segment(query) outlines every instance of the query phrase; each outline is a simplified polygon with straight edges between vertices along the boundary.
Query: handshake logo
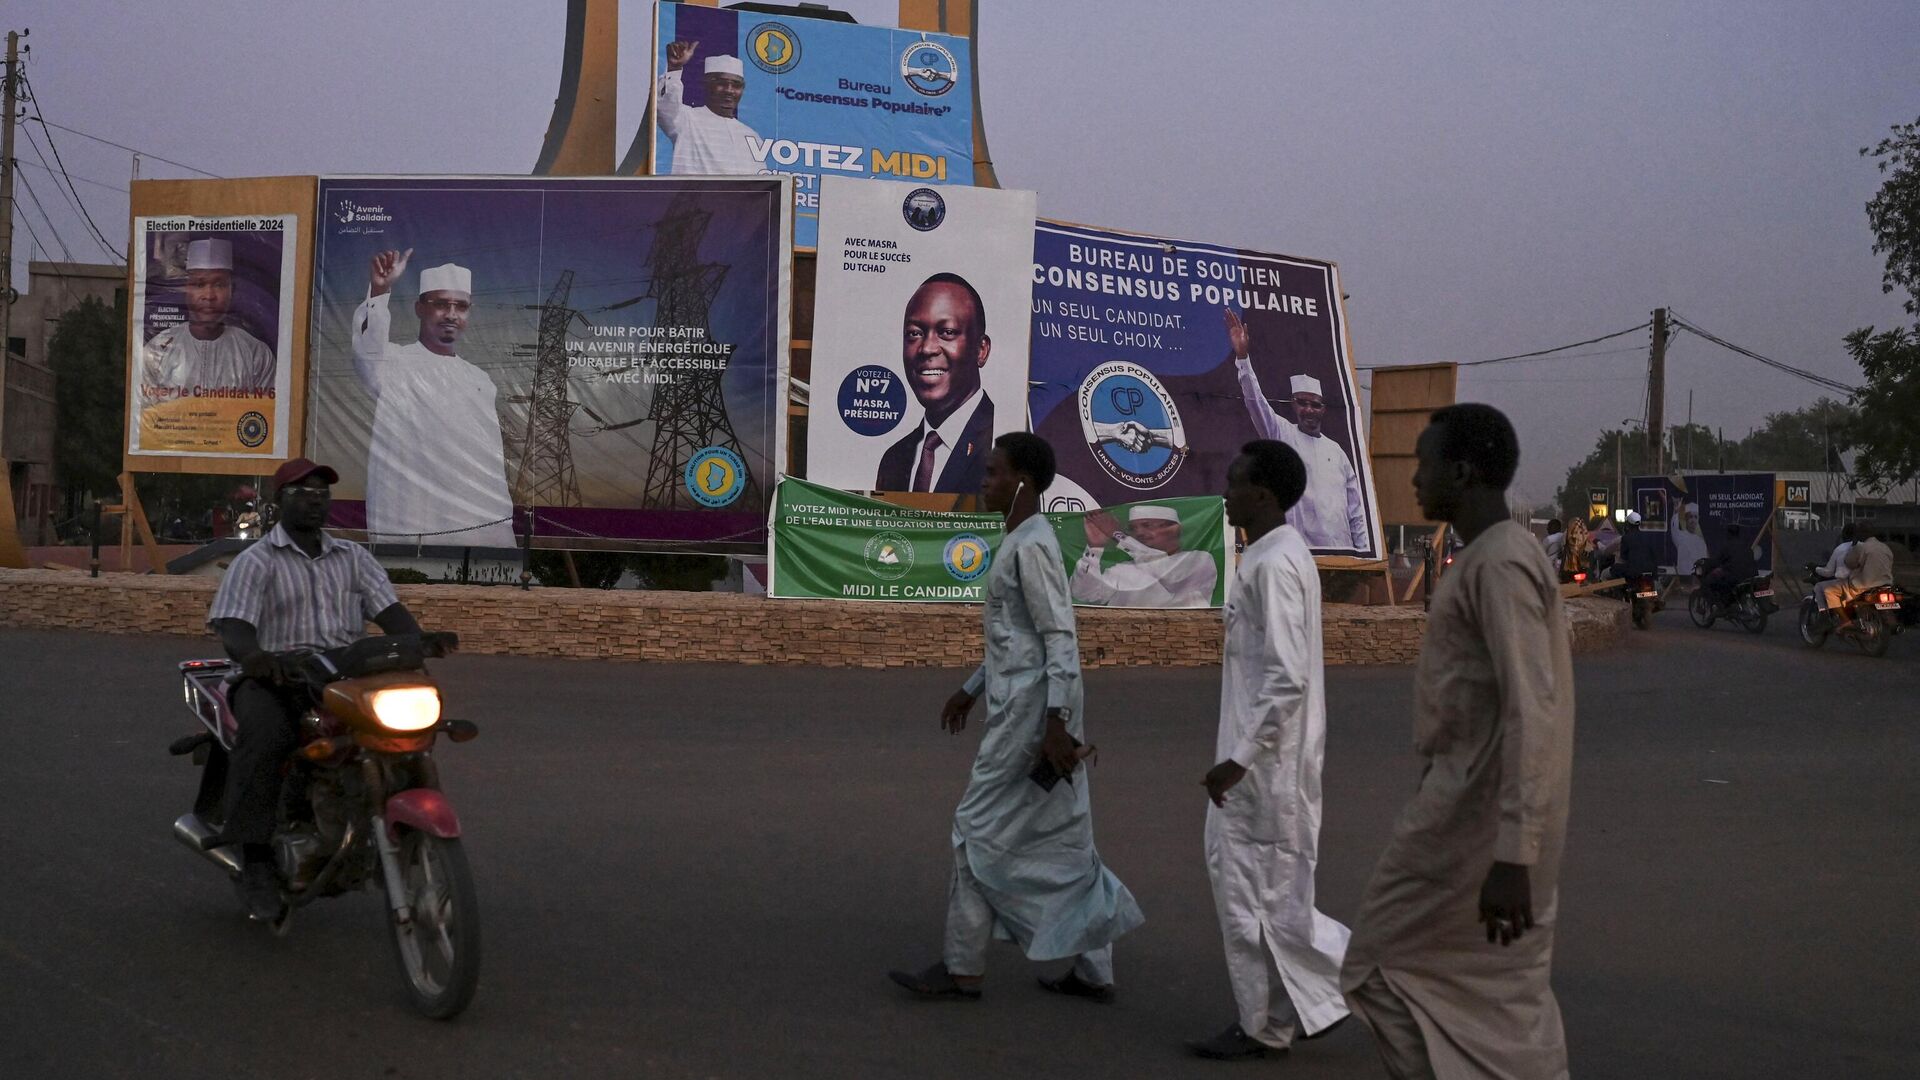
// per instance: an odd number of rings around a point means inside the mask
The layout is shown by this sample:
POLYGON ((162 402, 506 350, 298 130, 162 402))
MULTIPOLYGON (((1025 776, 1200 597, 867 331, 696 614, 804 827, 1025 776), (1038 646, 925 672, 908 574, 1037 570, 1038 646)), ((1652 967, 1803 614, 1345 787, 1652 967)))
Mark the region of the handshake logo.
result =
POLYGON ((1125 361, 1112 361, 1098 367, 1085 378, 1077 395, 1084 436, 1097 462, 1111 477, 1137 491, 1162 487, 1175 475, 1189 452, 1183 426, 1173 398, 1147 369, 1125 361))

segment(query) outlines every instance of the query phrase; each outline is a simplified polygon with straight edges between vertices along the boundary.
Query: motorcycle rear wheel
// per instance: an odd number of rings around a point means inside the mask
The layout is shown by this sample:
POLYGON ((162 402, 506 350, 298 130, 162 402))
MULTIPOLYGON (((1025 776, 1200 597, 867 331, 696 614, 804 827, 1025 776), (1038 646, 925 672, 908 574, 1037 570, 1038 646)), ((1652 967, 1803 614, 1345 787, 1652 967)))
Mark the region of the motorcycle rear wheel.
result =
POLYGON ((450 1019, 465 1009, 476 992, 480 961, 480 942, 477 892, 460 841, 409 830, 400 839, 401 872, 412 917, 405 926, 389 919, 395 954, 415 1009, 431 1019, 450 1019))
POLYGON ((1866 611, 1861 614, 1856 632, 1858 642, 1863 652, 1872 657, 1883 657, 1889 649, 1892 634, 1884 621, 1876 611, 1866 611))
POLYGON ((1711 628, 1716 619, 1710 598, 1704 588, 1696 588, 1689 596, 1688 608, 1690 617, 1695 625, 1703 629, 1711 628))
POLYGON ((1631 617, 1633 625, 1640 630, 1648 630, 1650 623, 1650 605, 1646 601, 1635 599, 1632 605, 1631 617))
POLYGON ((1764 632, 1769 615, 1754 597, 1745 597, 1737 605, 1734 612, 1735 620, 1749 632, 1755 634, 1760 634, 1764 632))

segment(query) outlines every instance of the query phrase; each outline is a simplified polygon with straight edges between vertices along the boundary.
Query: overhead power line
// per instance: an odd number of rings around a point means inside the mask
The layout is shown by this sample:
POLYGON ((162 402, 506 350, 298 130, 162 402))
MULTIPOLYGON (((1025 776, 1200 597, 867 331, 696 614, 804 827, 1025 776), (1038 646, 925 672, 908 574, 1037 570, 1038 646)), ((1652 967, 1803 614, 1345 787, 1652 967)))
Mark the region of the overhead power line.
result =
MULTIPOLYGON (((1457 367, 1471 367, 1541 358, 1650 329, 1651 320, 1627 329, 1556 347, 1517 354, 1457 363, 1457 367)), ((1415 365, 1369 365, 1359 366, 1358 370, 1370 371, 1389 370, 1397 366, 1419 366, 1415 365)))
POLYGON ((1735 344, 1676 317, 1671 320, 1672 325, 1736 353, 1754 360, 1774 369, 1836 392, 1851 395, 1858 394, 1862 389, 1802 368, 1772 359, 1735 344))
MULTIPOLYGON (((92 218, 71 179, 52 132, 41 119, 48 147, 52 152, 61 177, 67 181, 67 189, 71 192, 82 217, 104 249, 117 260, 124 262, 123 258, 92 218)), ((44 111, 33 90, 31 80, 23 75, 20 80, 26 99, 32 103, 37 113, 44 111)), ((35 142, 36 152, 39 145, 35 142)))
MULTIPOLYGON (((73 175, 70 179, 123 194, 129 194, 129 189, 103 181, 83 176, 73 175)), ((36 168, 53 175, 57 175, 53 169, 36 162, 20 160, 16 158, 14 164, 36 168)))
POLYGON ((140 156, 163 162, 209 178, 225 178, 220 174, 214 173, 144 150, 46 120, 43 115, 37 113, 27 117, 45 127, 51 127, 140 156))

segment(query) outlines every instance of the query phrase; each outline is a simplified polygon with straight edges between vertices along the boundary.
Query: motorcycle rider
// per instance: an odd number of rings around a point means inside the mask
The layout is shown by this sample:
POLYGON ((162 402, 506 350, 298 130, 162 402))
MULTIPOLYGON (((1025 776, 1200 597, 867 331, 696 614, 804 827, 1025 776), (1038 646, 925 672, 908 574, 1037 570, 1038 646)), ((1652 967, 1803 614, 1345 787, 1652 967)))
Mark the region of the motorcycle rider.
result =
POLYGON ((1759 573, 1750 543, 1744 540, 1741 526, 1736 522, 1728 522, 1725 538, 1719 550, 1707 563, 1707 573, 1703 582, 1717 604, 1725 605, 1733 601, 1735 588, 1758 577, 1759 573))
MULTIPOLYGON (((1869 590, 1894 585, 1892 569, 1893 557, 1890 548, 1878 539, 1872 522, 1857 522, 1858 541, 1845 557, 1844 562, 1849 571, 1849 578, 1839 585, 1843 591, 1838 598, 1839 604, 1869 590)), ((1841 617, 1843 627, 1849 619, 1843 607, 1841 617)))
POLYGON ((310 703, 283 653, 293 650, 324 650, 348 646, 362 637, 369 619, 387 634, 420 633, 419 624, 397 598, 386 573, 365 547, 327 535, 323 530, 330 506, 330 485, 339 481, 335 469, 298 457, 278 468, 271 480, 280 523, 235 558, 220 581, 207 622, 239 669, 228 698, 238 723, 238 735, 227 766, 222 842, 241 845, 243 868, 236 886, 249 915, 266 922, 278 917, 281 907, 270 845, 280 799, 282 767, 295 749, 298 722, 310 703))
POLYGON ((1664 545, 1659 537, 1640 528, 1642 520, 1640 513, 1629 511, 1622 522, 1623 534, 1618 547, 1619 555, 1608 576, 1618 578, 1653 577, 1657 575, 1660 560, 1664 553, 1664 545))
POLYGON ((1845 563, 1846 557, 1858 540, 1857 525, 1850 522, 1843 526, 1838 543, 1825 564, 1813 572, 1822 582, 1817 591, 1818 603, 1821 610, 1830 610, 1847 600, 1845 585, 1852 573, 1845 563))

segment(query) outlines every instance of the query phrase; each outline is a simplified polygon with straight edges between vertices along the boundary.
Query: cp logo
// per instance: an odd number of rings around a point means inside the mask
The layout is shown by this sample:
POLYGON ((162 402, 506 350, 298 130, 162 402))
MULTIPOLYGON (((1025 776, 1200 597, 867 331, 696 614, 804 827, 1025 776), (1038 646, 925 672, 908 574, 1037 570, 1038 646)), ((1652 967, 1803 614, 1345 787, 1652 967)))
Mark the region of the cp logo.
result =
POLYGON ((1138 412, 1145 399, 1143 393, 1139 388, 1131 386, 1121 386, 1110 391, 1109 398, 1116 411, 1123 415, 1131 416, 1138 412))

